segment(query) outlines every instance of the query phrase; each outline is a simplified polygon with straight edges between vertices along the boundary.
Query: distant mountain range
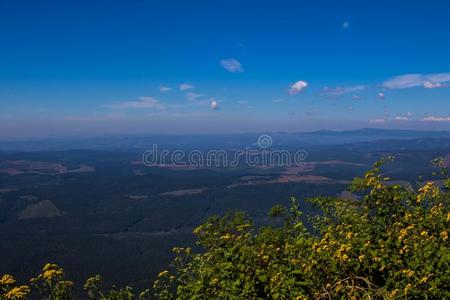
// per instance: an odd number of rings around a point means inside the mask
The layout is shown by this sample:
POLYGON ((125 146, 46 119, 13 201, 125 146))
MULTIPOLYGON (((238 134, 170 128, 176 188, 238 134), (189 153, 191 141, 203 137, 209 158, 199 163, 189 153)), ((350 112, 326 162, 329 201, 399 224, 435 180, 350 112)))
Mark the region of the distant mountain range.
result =
MULTIPOLYGON (((240 149, 247 147, 255 147, 259 136, 263 133, 245 133, 239 134, 195 135, 120 135, 80 138, 59 138, 40 140, 6 141, 0 142, 0 151, 45 151, 64 150, 87 149, 131 151, 141 151, 150 147, 154 144, 171 149, 177 148, 182 149, 223 149, 227 150, 240 149)), ((356 130, 342 131, 325 130, 310 132, 298 132, 294 133, 280 132, 264 133, 270 136, 273 148, 291 148, 320 146, 343 145, 351 148, 350 144, 354 144, 354 148, 375 148, 383 149, 386 145, 395 146, 394 148, 411 147, 421 149, 427 149, 437 147, 450 147, 450 131, 425 131, 403 130, 392 130, 365 128, 356 130)))

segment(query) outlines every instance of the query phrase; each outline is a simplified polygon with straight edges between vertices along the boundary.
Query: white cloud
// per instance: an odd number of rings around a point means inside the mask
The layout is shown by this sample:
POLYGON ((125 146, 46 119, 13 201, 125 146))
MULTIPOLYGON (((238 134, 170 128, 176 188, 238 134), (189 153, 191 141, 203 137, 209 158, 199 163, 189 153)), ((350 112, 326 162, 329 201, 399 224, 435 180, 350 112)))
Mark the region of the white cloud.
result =
POLYGON ((236 102, 239 104, 247 104, 250 102, 246 101, 240 101, 242 100, 236 102))
POLYGON ((244 70, 240 62, 237 60, 233 58, 229 58, 231 59, 223 59, 220 61, 220 65, 226 70, 233 73, 242 72, 244 72, 244 70))
POLYGON ((430 89, 439 88, 448 87, 448 84, 444 84, 439 82, 433 82, 435 83, 428 81, 426 82, 425 82, 423 86, 424 86, 424 88, 430 89))
POLYGON ((198 98, 202 96, 202 95, 196 93, 190 92, 186 94, 187 99, 190 101, 194 101, 198 98))
POLYGON ((346 109, 349 111, 353 111, 354 110, 353 107, 351 107, 351 106, 346 109))
POLYGON ((429 117, 425 117, 421 120, 423 121, 432 122, 450 122, 450 117, 434 116, 427 116, 429 117))
POLYGON ((179 89, 182 91, 183 91, 195 88, 193 85, 187 83, 183 83, 179 85, 179 89))
POLYGON ((407 74, 393 77, 389 79, 382 84, 383 87, 391 89, 401 89, 422 86, 426 88, 431 88, 442 87, 445 82, 450 82, 450 73, 434 73, 432 74, 407 74))
POLYGON ((214 99, 212 99, 210 105, 211 109, 214 110, 218 110, 219 108, 219 103, 214 99))
POLYGON ((377 119, 373 119, 368 122, 373 123, 381 124, 386 122, 386 119, 382 118, 375 118, 377 119))
POLYGON ((274 103, 280 103, 285 101, 285 99, 275 99, 271 101, 274 103))
POLYGON ((105 107, 115 109, 141 109, 139 108, 146 109, 160 109, 158 110, 164 109, 164 105, 158 100, 152 97, 141 97, 137 99, 139 100, 128 101, 117 103, 106 105, 103 106, 105 107))
POLYGON ((167 92, 172 90, 172 88, 165 86, 160 86, 159 90, 162 92, 167 92))
POLYGON ((348 93, 352 93, 366 89, 366 86, 362 85, 356 85, 358 86, 340 87, 339 86, 334 88, 329 87, 325 87, 323 90, 323 95, 329 97, 338 97, 348 93))
POLYGON ((379 92, 377 95, 380 100, 384 100, 386 96, 385 95, 383 92, 379 92))
POLYGON ((358 100, 362 98, 358 95, 353 95, 352 98, 354 100, 358 100))
POLYGON ((351 24, 347 21, 345 21, 342 25, 343 29, 348 29, 350 25, 351 24))
POLYGON ((290 95, 294 95, 299 93, 305 89, 306 89, 308 85, 309 84, 305 81, 300 80, 294 83, 289 86, 289 91, 288 91, 290 95))
POLYGON ((400 121, 407 121, 411 120, 409 117, 405 116, 397 116, 396 115, 395 120, 400 121))

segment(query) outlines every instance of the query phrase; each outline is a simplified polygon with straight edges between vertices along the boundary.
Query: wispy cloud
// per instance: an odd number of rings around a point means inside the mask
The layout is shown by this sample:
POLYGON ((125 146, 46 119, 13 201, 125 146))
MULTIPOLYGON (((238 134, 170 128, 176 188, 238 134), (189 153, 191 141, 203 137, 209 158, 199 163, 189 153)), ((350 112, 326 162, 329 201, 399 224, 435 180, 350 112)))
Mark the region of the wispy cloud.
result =
POLYGON ((450 122, 450 117, 438 116, 427 116, 422 119, 422 121, 431 122, 450 122))
POLYGON ((285 99, 284 99, 278 98, 280 99, 275 99, 271 101, 274 103, 280 103, 285 101, 285 99))
POLYGON ((288 92, 290 95, 294 95, 299 93, 306 89, 308 87, 308 83, 306 81, 300 80, 290 85, 289 88, 288 92))
POLYGON ((244 72, 244 70, 241 64, 237 59, 231 58, 229 59, 223 59, 220 61, 220 65, 226 70, 233 73, 244 72))
POLYGON ((381 124, 386 123, 386 119, 382 118, 375 118, 377 119, 373 119, 369 121, 370 123, 381 124))
POLYGON ((119 120, 123 118, 123 116, 119 114, 115 113, 110 113, 112 114, 94 115, 83 116, 81 115, 71 115, 63 116, 62 119, 66 121, 83 122, 99 122, 108 121, 119 120))
POLYGON ((435 73, 431 74, 406 74, 393 77, 384 82, 382 86, 389 89, 402 89, 422 86, 426 88, 432 88, 443 87, 443 85, 447 85, 446 83, 450 82, 450 73, 435 73))
POLYGON ((342 28, 344 29, 348 29, 350 25, 351 24, 347 21, 346 21, 342 24, 342 28))
POLYGON ((141 97, 136 100, 131 101, 127 101, 116 103, 105 105, 103 106, 105 107, 115 109, 157 109, 159 110, 164 109, 164 105, 158 100, 152 97, 141 97))
POLYGON ((380 100, 384 100, 386 98, 385 93, 381 92, 380 91, 377 95, 380 100))
POLYGON ((165 86, 160 86, 159 90, 162 92, 167 92, 172 90, 172 88, 165 86))
POLYGON ((397 121, 408 121, 412 120, 412 113, 410 112, 406 112, 405 114, 397 116, 394 119, 397 121))
POLYGON ((182 91, 183 91, 195 88, 193 85, 187 83, 183 83, 179 85, 179 89, 182 91))
POLYGON ((191 92, 188 92, 186 95, 186 96, 189 101, 193 101, 198 100, 196 99, 200 97, 203 95, 191 92))
POLYGON ((323 95, 327 97, 337 97, 341 96, 345 94, 352 93, 366 89, 366 86, 362 85, 358 85, 354 86, 342 87, 337 87, 331 88, 333 87, 327 87, 323 88, 322 92, 322 96, 323 95))

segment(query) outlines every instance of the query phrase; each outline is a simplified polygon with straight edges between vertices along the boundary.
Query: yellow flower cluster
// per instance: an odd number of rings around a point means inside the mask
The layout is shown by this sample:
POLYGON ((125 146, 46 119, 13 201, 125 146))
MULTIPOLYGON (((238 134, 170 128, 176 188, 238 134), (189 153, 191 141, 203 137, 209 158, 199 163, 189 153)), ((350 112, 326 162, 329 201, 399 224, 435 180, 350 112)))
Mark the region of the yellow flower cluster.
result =
POLYGON ((408 233, 408 231, 412 230, 414 227, 414 225, 412 224, 407 227, 402 229, 401 228, 398 238, 399 241, 402 241, 408 233))
POLYGON ((342 244, 340 248, 335 252, 335 257, 336 257, 340 260, 344 262, 348 260, 349 259, 348 252, 351 248, 351 246, 350 245, 342 244))
POLYGON ((5 276, 4 274, 0 280, 0 286, 6 286, 13 285, 16 281, 13 276, 6 274, 5 276))
POLYGON ((27 299, 27 296, 30 292, 30 288, 27 286, 18 286, 20 287, 15 287, 13 288, 5 294, 5 299, 12 300, 18 300, 27 299))
POLYGON ((59 270, 48 270, 43 273, 43 278, 46 280, 52 280, 59 277, 63 275, 63 272, 59 270))
POLYGON ((413 271, 409 269, 402 269, 404 270, 400 271, 408 277, 412 277, 414 275, 414 271, 413 271))
POLYGON ((422 187, 417 191, 419 191, 419 195, 418 193, 416 201, 418 203, 421 203, 425 198, 425 197, 429 196, 433 198, 438 198, 438 197, 440 194, 440 189, 434 184, 436 183, 429 181, 431 182, 428 182, 422 187))

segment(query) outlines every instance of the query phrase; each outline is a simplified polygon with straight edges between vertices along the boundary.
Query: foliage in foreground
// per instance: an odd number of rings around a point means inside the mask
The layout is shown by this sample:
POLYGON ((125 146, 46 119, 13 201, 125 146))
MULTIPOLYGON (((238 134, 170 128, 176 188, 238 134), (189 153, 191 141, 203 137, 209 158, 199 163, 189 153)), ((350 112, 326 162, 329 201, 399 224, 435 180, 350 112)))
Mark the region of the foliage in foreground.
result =
POLYGON ((174 270, 161 272, 159 278, 154 285, 158 297, 164 299, 371 299, 450 299, 450 245, 449 236, 450 213, 449 209, 450 183, 443 160, 436 160, 442 168, 441 188, 434 181, 423 184, 415 191, 409 187, 394 184, 382 176, 380 168, 382 162, 375 164, 374 169, 366 173, 363 178, 354 179, 350 189, 363 195, 362 200, 350 200, 321 197, 309 200, 320 207, 324 214, 311 217, 313 228, 305 227, 299 202, 293 197, 290 210, 278 205, 271 210, 270 215, 284 218, 284 226, 255 229, 250 219, 243 213, 228 214, 222 218, 213 217, 194 231, 199 239, 198 243, 204 250, 200 253, 194 253, 190 248, 175 248, 176 257, 173 263, 174 270))
MULTIPOLYGON (((75 299, 72 293, 73 282, 65 279, 64 270, 57 265, 48 263, 44 266, 41 273, 37 277, 30 279, 30 285, 16 285, 16 281, 12 275, 3 275, 0 279, 0 300, 9 299, 13 300, 34 299, 57 300, 75 299)), ((84 290, 86 294, 85 298, 99 300, 124 300, 139 299, 141 300, 150 298, 150 291, 146 290, 140 293, 135 293, 131 287, 120 288, 120 289, 114 287, 108 290, 103 289, 101 276, 97 275, 88 279, 84 285, 84 290)))
MULTIPOLYGON (((290 209, 277 205, 270 212, 271 217, 284 219, 284 225, 255 229, 249 217, 243 213, 228 214, 221 218, 213 217, 194 231, 202 251, 196 254, 189 248, 175 248, 176 257, 171 271, 162 271, 154 283, 155 297, 162 299, 376 299, 450 299, 450 242, 449 238, 450 212, 450 181, 442 160, 435 160, 442 169, 440 185, 435 182, 424 183, 415 192, 410 187, 394 184, 382 176, 379 163, 362 178, 354 179, 351 189, 363 195, 361 200, 351 200, 320 197, 308 200, 317 205, 324 213, 311 217, 312 228, 305 226, 299 202, 293 197, 290 209)), ((0 276, 0 299, 42 299, 53 300, 72 299, 73 282, 66 280, 63 269, 54 264, 47 264, 38 276, 31 279, 29 285, 18 285, 11 275, 0 276)), ((101 300, 150 299, 150 291, 136 292, 130 287, 106 290, 102 288, 100 275, 87 279, 84 288, 87 298, 101 300)))

